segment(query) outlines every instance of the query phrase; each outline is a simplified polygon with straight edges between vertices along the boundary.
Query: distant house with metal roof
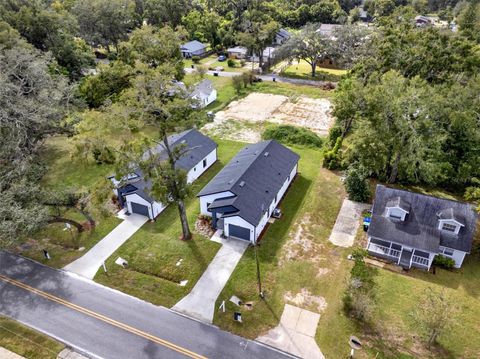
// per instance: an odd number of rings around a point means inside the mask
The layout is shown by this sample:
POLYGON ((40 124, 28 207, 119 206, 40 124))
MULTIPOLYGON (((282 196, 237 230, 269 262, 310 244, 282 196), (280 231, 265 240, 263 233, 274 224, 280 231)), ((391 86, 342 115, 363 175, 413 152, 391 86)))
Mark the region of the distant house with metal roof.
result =
POLYGON ((199 103, 196 107, 202 108, 207 106, 213 102, 217 99, 217 92, 213 85, 212 81, 208 80, 209 79, 205 79, 198 83, 195 87, 192 93, 191 92, 191 97, 199 103))
POLYGON ((387 187, 382 185, 377 185, 371 220, 368 231, 368 240, 367 249, 370 254, 396 263, 405 268, 416 267, 429 270, 435 256, 440 255, 451 258, 455 261, 455 267, 460 268, 466 255, 470 252, 477 221, 477 215, 472 205, 465 203, 387 187))
POLYGON ((328 37, 332 37, 335 31, 342 28, 343 26, 344 25, 336 24, 321 24, 317 31, 318 32, 323 36, 328 37))
POLYGON ((239 59, 243 59, 247 57, 247 47, 237 46, 236 47, 232 47, 227 49, 227 53, 229 58, 239 59))
POLYGON ((255 243, 264 229, 273 212, 278 205, 297 173, 299 156, 288 148, 273 140, 245 146, 201 191, 198 195, 200 202, 200 213, 212 217, 212 226, 222 231, 225 236, 237 238, 255 243))
POLYGON ((287 41, 291 36, 290 32, 283 28, 281 28, 276 32, 274 42, 275 45, 281 45, 287 41))
POLYGON ((182 55, 185 58, 191 58, 194 56, 203 56, 206 52, 206 45, 196 40, 194 40, 184 44, 180 47, 182 55))
MULTIPOLYGON (((168 140, 172 150, 180 146, 185 146, 185 154, 176 161, 176 168, 182 169, 187 172, 187 182, 192 183, 208 169, 217 159, 217 144, 212 140, 195 129, 191 129, 169 136, 168 140)), ((113 176, 109 177, 115 187, 114 191, 122 208, 126 208, 128 213, 134 213, 146 216, 153 220, 156 217, 167 207, 152 197, 149 192, 152 187, 151 180, 146 180, 140 168, 137 168, 125 178, 117 179, 113 176)), ((163 144, 160 144, 146 152, 143 156, 158 155, 161 161, 169 159, 163 144)))

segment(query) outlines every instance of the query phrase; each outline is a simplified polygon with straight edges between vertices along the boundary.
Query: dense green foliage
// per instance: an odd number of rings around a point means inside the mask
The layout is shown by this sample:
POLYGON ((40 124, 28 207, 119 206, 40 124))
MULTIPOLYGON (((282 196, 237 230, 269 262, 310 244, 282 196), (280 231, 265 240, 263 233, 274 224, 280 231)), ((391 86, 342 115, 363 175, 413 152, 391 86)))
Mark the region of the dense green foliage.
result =
POLYGON ((304 128, 288 125, 269 125, 262 134, 262 138, 266 140, 273 139, 277 141, 285 144, 294 145, 301 145, 311 147, 322 147, 323 143, 322 139, 318 135, 312 131, 304 128))
POLYGON ((480 86, 480 80, 476 74, 480 61, 480 56, 475 44, 461 36, 432 29, 419 29, 407 22, 397 21, 396 16, 385 20, 371 42, 372 50, 359 61, 351 76, 341 82, 335 97, 335 114, 344 134, 351 136, 345 155, 350 164, 359 164, 372 176, 388 182, 424 183, 432 185, 440 184, 461 189, 471 184, 474 179, 480 176, 478 161, 480 154, 480 124, 478 116, 480 101, 477 96, 480 86))
POLYGON ((360 202, 365 202, 369 199, 370 195, 369 185, 364 175, 360 169, 356 168, 352 168, 348 170, 347 175, 345 179, 345 188, 348 194, 350 200, 360 202))

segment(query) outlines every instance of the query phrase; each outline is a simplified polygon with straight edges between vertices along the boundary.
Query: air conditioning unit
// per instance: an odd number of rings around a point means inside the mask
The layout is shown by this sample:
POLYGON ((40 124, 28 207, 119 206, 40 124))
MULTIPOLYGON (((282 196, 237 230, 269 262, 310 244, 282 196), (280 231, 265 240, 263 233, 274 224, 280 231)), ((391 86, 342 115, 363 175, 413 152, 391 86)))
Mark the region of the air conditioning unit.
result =
POLYGON ((279 208, 275 208, 272 213, 272 217, 277 219, 281 218, 282 214, 281 209, 279 208))

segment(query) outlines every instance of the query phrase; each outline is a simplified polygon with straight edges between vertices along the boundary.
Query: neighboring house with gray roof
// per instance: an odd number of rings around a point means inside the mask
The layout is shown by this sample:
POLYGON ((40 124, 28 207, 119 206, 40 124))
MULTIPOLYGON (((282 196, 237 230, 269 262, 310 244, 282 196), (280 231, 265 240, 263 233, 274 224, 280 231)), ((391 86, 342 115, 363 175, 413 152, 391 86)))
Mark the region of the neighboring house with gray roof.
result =
POLYGON ((278 205, 297 173, 299 156, 288 148, 273 140, 245 146, 201 191, 198 195, 200 202, 200 212, 204 215, 212 216, 212 227, 222 230, 225 236, 246 240, 255 243, 264 229, 274 210, 278 205))
POLYGON ((203 79, 200 83, 196 84, 192 93, 191 92, 191 97, 196 100, 198 104, 196 107, 202 108, 207 106, 213 102, 217 99, 217 92, 213 85, 212 81, 207 79, 203 79))
MULTIPOLYGON (((217 144, 212 140, 195 129, 190 129, 177 134, 172 135, 168 138, 171 149, 180 146, 185 146, 185 154, 177 160, 176 167, 187 171, 187 182, 192 183, 217 161, 217 144)), ((119 202, 122 207, 126 208, 128 213, 135 213, 147 216, 152 220, 160 214, 167 206, 151 197, 149 193, 152 186, 151 181, 145 179, 141 170, 137 168, 125 178, 118 180, 113 176, 109 177, 115 187, 114 192, 117 196, 119 202)), ((158 155, 161 161, 169 159, 163 144, 160 144, 144 153, 145 158, 153 154, 158 155)))
POLYGON ((368 239, 367 250, 371 255, 380 257, 394 262, 405 268, 416 267, 429 270, 435 256, 440 255, 451 258, 455 261, 455 267, 460 268, 466 255, 470 252, 477 221, 477 215, 472 205, 465 203, 387 187, 382 185, 377 185, 371 220, 368 231, 368 239))
POLYGON ((206 54, 206 45, 196 40, 194 40, 181 45, 180 49, 183 57, 186 58, 191 58, 194 56, 198 56, 200 57, 206 54))
POLYGON ((274 45, 281 45, 288 41, 291 36, 290 32, 283 28, 281 28, 275 33, 274 45))

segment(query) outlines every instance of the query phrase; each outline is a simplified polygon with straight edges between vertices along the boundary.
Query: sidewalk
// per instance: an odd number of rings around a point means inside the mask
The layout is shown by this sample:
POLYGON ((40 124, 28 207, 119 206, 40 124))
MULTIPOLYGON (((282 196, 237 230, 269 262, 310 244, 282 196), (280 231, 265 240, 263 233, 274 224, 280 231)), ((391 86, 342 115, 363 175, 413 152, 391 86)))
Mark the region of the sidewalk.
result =
POLYGON ((230 239, 221 239, 218 235, 218 230, 211 239, 223 244, 218 252, 190 293, 179 301, 172 309, 176 311, 181 312, 205 322, 212 323, 215 309, 215 304, 218 297, 249 244, 249 242, 240 240, 230 239))
POLYGON ((131 214, 130 216, 125 216, 123 221, 84 255, 78 259, 64 267, 64 269, 81 275, 89 279, 93 279, 103 262, 107 259, 126 241, 144 224, 148 221, 148 217, 135 214, 131 214))
POLYGON ((10 351, 2 347, 0 347, 0 358, 3 359, 25 359, 24 357, 10 351))

